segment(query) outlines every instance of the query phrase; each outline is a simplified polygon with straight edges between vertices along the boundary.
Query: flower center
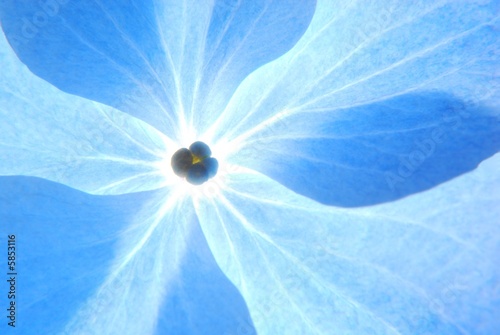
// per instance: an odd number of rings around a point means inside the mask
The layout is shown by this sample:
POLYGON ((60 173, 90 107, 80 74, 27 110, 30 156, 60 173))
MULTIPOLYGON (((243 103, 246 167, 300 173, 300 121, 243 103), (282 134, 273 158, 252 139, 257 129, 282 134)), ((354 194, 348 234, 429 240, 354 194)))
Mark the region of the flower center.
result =
POLYGON ((189 149, 185 148, 181 148, 175 152, 171 159, 171 165, 175 174, 182 178, 185 177, 188 182, 194 185, 200 185, 216 175, 218 168, 218 162, 215 158, 211 157, 211 151, 208 145, 198 140, 197 142, 192 143, 189 149))

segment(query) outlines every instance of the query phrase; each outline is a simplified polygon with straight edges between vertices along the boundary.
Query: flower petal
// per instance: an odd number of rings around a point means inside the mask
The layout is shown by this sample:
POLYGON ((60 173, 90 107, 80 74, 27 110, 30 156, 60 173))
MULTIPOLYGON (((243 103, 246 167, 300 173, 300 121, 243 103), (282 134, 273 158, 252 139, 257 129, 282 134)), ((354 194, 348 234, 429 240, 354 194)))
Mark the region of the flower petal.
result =
POLYGON ((218 116, 238 85, 248 74, 263 64, 281 55, 293 46, 305 30, 314 12, 315 0, 293 1, 278 1, 266 0, 252 1, 228 0, 204 1, 188 0, 180 2, 176 0, 130 1, 125 6, 121 0, 80 2, 62 0, 38 1, 4 1, 0 7, 2 26, 20 58, 36 74, 65 91, 110 105, 144 120, 169 135, 176 138, 182 135, 179 125, 185 116, 190 123, 195 113, 197 126, 204 125, 209 115, 218 116))
POLYGON ((247 306, 240 293, 222 272, 214 259, 200 226, 196 223, 190 226, 189 238, 186 243, 189 247, 184 256, 180 265, 179 273, 173 280, 171 291, 160 312, 156 334, 160 335, 167 334, 192 334, 215 335, 240 333, 245 334, 256 334, 250 318, 247 306))
POLYGON ((497 169, 500 159, 498 155, 485 161, 474 171, 433 189, 392 203, 359 209, 348 209, 328 207, 294 193, 262 174, 244 170, 227 176, 221 191, 210 200, 201 196, 195 204, 200 222, 216 260, 231 281, 239 288, 249 307, 258 334, 447 334, 492 334, 499 324, 495 314, 498 310, 500 270, 495 262, 500 249, 499 239, 500 227, 496 222, 499 214, 497 189, 500 185, 497 169))
MULTIPOLYGON (((190 232, 196 224, 196 216, 189 199, 179 197, 173 192, 162 190, 147 204, 139 208, 130 225, 119 234, 120 241, 113 250, 114 261, 110 270, 105 279, 91 297, 82 305, 65 327, 65 333, 78 335, 95 334, 156 334, 163 303, 173 291, 188 244, 190 232)), ((138 209, 137 205, 131 205, 134 209, 138 209)))
POLYGON ((202 70, 198 71, 199 83, 195 88, 194 99, 194 106, 191 111, 194 118, 195 129, 202 133, 214 122, 224 109, 237 87, 246 76, 262 65, 280 56, 290 49, 299 39, 305 31, 311 21, 315 8, 316 0, 295 1, 291 0, 280 1, 266 0, 251 1, 231 0, 220 0, 215 2, 212 17, 206 38, 202 70))
POLYGON ((409 2, 394 1, 374 2, 340 2, 319 0, 315 16, 303 38, 284 56, 252 73, 237 90, 226 111, 213 126, 208 135, 232 151, 238 164, 252 167, 276 179, 293 190, 322 202, 342 206, 361 206, 396 199, 431 187, 469 170, 498 149, 498 134, 494 125, 488 124, 490 112, 498 113, 499 92, 497 82, 499 35, 495 27, 498 23, 497 3, 481 1, 409 2), (444 141, 409 179, 398 174, 401 161, 420 149, 415 142, 431 140, 433 128, 446 133, 444 141), (463 130, 452 134, 448 130, 458 112, 471 113, 463 122, 463 130), (404 180, 394 190, 386 181, 387 174, 404 180), (487 141, 495 133, 494 144, 487 141))
POLYGON ((269 176, 296 192, 326 204, 349 207, 370 205, 395 200, 408 195, 428 189, 477 167, 480 162, 496 153, 500 148, 500 134, 499 119, 493 108, 469 105, 447 94, 423 92, 403 95, 383 101, 351 108, 339 109, 334 112, 320 112, 290 115, 250 136, 241 147, 235 140, 232 147, 238 149, 227 159, 240 165, 253 168, 269 176))
MULTIPOLYGON (((212 256, 196 219, 191 202, 176 198, 176 194, 166 189, 119 196, 94 196, 37 178, 21 177, 0 177, 0 215, 4 224, 0 225, 1 236, 15 235, 16 259, 16 330, 22 334, 166 334, 165 330, 176 330, 178 334, 201 333, 197 327, 210 326, 206 334, 221 334, 240 327, 241 320, 248 320, 248 311, 240 294, 222 273, 212 256), (196 318, 196 324, 186 322, 186 318, 196 318), (184 308, 179 309, 179 298, 184 308)), ((0 296, 0 303, 8 308, 11 300, 5 295, 0 296)), ((11 328, 3 323, 2 329, 11 328)))
POLYGON ((175 146, 163 135, 143 122, 111 108, 82 98, 64 93, 32 74, 17 58, 6 42, 4 36, 0 31, 0 63, 2 67, 0 78, 0 116, 2 120, 0 124, 0 155, 2 159, 0 166, 0 175, 24 175, 40 177, 67 185, 86 192, 97 194, 117 194, 155 189, 163 186, 168 182, 162 169, 170 171, 170 164, 165 162, 169 152, 174 152, 175 146))
MULTIPOLYGON (((168 288, 168 282, 174 277, 185 246, 185 231, 194 211, 186 211, 183 216, 175 216, 176 211, 168 212, 164 210, 166 196, 170 196, 167 190, 112 197, 95 197, 42 179, 22 177, 1 177, 0 182, 0 215, 5 224, 0 225, 2 236, 15 235, 17 258, 17 328, 23 334, 60 334, 67 327, 75 331, 70 334, 79 334, 77 324, 96 327, 83 334, 126 334, 131 332, 119 330, 137 328, 145 331, 136 333, 148 334, 148 327, 153 330, 158 307, 168 288), (138 315, 136 308, 141 311, 141 318, 126 318, 126 313, 138 315), (85 314, 87 304, 93 308, 94 314, 85 314), (74 327, 66 326, 72 318, 74 327)), ((2 305, 6 306, 7 297, 2 295, 2 305)))
POLYGON ((0 7, 0 17, 4 31, 17 54, 32 72, 66 92, 77 95, 112 106, 148 122, 172 136, 177 123, 172 103, 174 90, 164 89, 175 86, 173 80, 164 67, 166 56, 159 41, 154 16, 153 1, 130 1, 126 6, 120 1, 89 1, 83 2, 63 0, 53 0, 31 1, 4 1, 0 7))

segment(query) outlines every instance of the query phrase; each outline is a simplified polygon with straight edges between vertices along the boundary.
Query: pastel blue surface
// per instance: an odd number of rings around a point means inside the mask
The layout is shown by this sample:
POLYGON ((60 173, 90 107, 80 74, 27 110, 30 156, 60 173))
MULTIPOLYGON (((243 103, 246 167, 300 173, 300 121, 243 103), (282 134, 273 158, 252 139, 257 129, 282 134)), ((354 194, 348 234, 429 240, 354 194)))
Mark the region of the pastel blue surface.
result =
MULTIPOLYGON (((128 261, 119 250, 127 252, 133 250, 121 247, 124 243, 140 239, 158 213, 157 204, 170 196, 163 191, 138 193, 116 197, 104 196, 96 197, 50 182, 36 178, 18 177, 1 177, 0 182, 0 215, 3 223, 0 230, 2 236, 15 233, 18 258, 17 315, 15 334, 57 334, 67 331, 72 334, 141 334, 148 333, 163 334, 210 334, 219 335, 242 326, 243 319, 248 330, 253 328, 245 303, 238 292, 221 272, 212 257, 197 222, 185 207, 182 218, 166 217, 143 249, 143 253, 128 261), (157 276, 169 278, 175 274, 172 284, 159 284, 157 276), (179 246, 188 242, 190 247, 183 256, 179 246), (183 258, 178 270, 172 268, 176 258, 183 258), (82 307, 86 309, 87 317, 77 318, 82 307), (139 212, 147 214, 137 220, 139 212), (132 326, 125 320, 136 320, 132 326), (115 264, 117 259, 124 263, 115 264), (185 233, 192 229, 190 236, 185 233)), ((2 334, 10 328, 1 323, 2 334)), ((2 294, 2 306, 6 306, 6 297, 2 294)), ((6 269, 5 258, 0 263, 6 269)))
POLYGON ((10 0, 0 3, 0 16, 3 29, 21 60, 36 74, 64 91, 107 104, 144 120, 171 137, 179 137, 179 124, 183 115, 201 132, 210 120, 209 116, 215 116, 222 111, 237 86, 252 71, 290 49, 306 29, 315 8, 315 0, 293 1, 273 1, 269 0, 247 1, 230 0, 206 1, 188 0, 181 2, 176 0, 124 1, 80 1, 57 0, 36 2, 29 0, 10 0))
MULTIPOLYGON (((35 178, 19 177, 1 177, 0 182, 0 215, 2 219, 1 234, 16 234, 18 286, 17 317, 16 328, 11 330, 20 334, 53 334, 61 331, 77 311, 82 303, 102 284, 113 261, 117 239, 121 231, 125 230, 135 209, 129 204, 144 202, 145 196, 125 196, 121 198, 100 198, 76 191, 67 187, 35 178)), ((2 334, 8 328, 2 323, 2 334)), ((4 269, 6 264, 2 258, 1 263, 4 269)), ((2 296, 3 307, 7 300, 2 296)))
POLYGON ((427 189, 476 168, 479 163, 500 150, 499 118, 496 110, 491 107, 470 104, 449 95, 437 92, 420 92, 398 96, 382 101, 350 108, 338 109, 334 112, 311 113, 307 115, 292 115, 249 141, 247 146, 235 154, 235 158, 241 165, 251 167, 266 174, 296 192, 326 204, 347 207, 365 206, 395 200, 427 189))
POLYGON ((169 166, 170 157, 166 158, 165 151, 175 150, 174 144, 157 130, 143 122, 108 106, 62 92, 45 81, 35 76, 22 64, 9 47, 4 35, 0 31, 0 60, 2 64, 2 72, 0 78, 0 107, 2 142, 0 153, 3 159, 0 169, 0 175, 26 175, 39 177, 64 184, 92 194, 119 194, 157 189, 171 182, 160 169, 169 166))
POLYGON ((243 169, 228 176, 223 190, 213 198, 200 197, 196 205, 199 220, 215 258, 223 271, 242 293, 259 334, 436 334, 473 334, 494 335, 500 326, 500 321, 497 317, 500 306, 500 271, 497 260, 500 251, 499 196, 500 177, 498 173, 500 158, 498 154, 484 162, 474 171, 428 191, 394 202, 364 208, 348 209, 325 206, 292 192, 277 182, 255 171, 243 169))
POLYGON ((250 166, 277 180, 294 191, 324 203, 339 206, 363 206, 397 199, 427 189, 472 169, 485 158, 498 151, 499 138, 498 113, 498 47, 500 40, 498 32, 498 1, 481 1, 436 3, 424 1, 347 2, 343 1, 320 1, 310 26, 296 46, 282 57, 258 69, 242 83, 226 109, 212 128, 213 136, 226 144, 232 160, 244 166, 250 166), (433 141, 436 148, 421 151, 422 143, 433 141), (438 140, 433 139, 433 132, 443 133, 438 140))
POLYGON ((215 261, 201 229, 198 224, 194 227, 188 242, 190 247, 189 252, 185 255, 178 275, 173 286, 172 293, 161 308, 156 333, 157 335, 170 334, 244 334, 249 335, 256 334, 247 306, 240 293, 221 271, 215 261))
POLYGON ((16 234, 19 242, 19 327, 11 333, 26 334, 129 335, 168 334, 344 334, 361 335, 468 334, 493 335, 500 327, 500 270, 497 259, 500 252, 499 112, 498 67, 498 1, 277 1, 167 0, 129 1, 9 0, 0 2, 0 235, 16 234), (169 165, 173 152, 198 140, 208 144, 219 163, 217 176, 196 187, 175 176, 169 165))

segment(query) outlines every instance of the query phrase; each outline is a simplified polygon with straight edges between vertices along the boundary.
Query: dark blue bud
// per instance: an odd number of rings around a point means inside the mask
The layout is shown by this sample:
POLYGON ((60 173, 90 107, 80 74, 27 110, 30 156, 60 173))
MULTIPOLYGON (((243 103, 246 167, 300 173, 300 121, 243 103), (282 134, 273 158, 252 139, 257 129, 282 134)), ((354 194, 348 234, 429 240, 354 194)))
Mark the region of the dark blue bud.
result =
POLYGON ((203 142, 199 141, 195 141, 197 142, 192 143, 189 149, 193 155, 199 158, 199 160, 202 160, 206 158, 211 156, 211 151, 208 145, 203 142))
POLYGON ((186 148, 181 148, 175 152, 171 159, 171 165, 173 170, 175 174, 181 177, 185 177, 187 174, 189 169, 193 164, 193 157, 190 151, 186 148))
POLYGON ((218 170, 218 162, 215 158, 211 157, 211 151, 207 144, 200 141, 192 143, 189 149, 182 148, 175 152, 171 160, 172 168, 175 174, 181 177, 185 177, 188 182, 194 185, 201 185, 209 179, 215 176, 218 170))
POLYGON ((205 166, 201 163, 196 163, 191 166, 188 171, 187 174, 186 180, 190 183, 194 185, 200 185, 207 181, 209 179, 209 175, 205 166))
POLYGON ((205 167, 207 171, 208 175, 208 178, 210 178, 214 177, 217 173, 219 164, 218 163, 217 159, 216 159, 212 157, 208 157, 210 158, 206 158, 202 163, 205 167))

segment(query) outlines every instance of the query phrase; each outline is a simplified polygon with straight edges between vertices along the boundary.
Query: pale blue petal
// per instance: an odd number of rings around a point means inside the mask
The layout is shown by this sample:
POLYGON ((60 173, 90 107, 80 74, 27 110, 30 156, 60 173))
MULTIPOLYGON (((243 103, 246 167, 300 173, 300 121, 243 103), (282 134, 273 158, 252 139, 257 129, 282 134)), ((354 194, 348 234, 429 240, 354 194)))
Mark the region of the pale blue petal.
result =
MULTIPOLYGON (((145 121, 172 136, 178 122, 175 116, 174 103, 175 83, 168 70, 167 56, 159 40, 157 23, 154 18, 154 1, 130 1, 126 4, 122 1, 88 1, 48 0, 38 1, 24 0, 22 1, 4 1, 0 7, 0 17, 4 31, 19 57, 34 73, 66 92, 74 94, 115 107, 145 121)), ((173 21, 172 27, 178 26, 178 21, 173 21)))
POLYGON ((190 234, 187 243, 189 247, 184 256, 178 274, 172 283, 171 293, 160 311, 156 333, 160 335, 171 334, 195 334, 206 335, 237 334, 254 335, 255 331, 245 302, 236 288, 220 270, 208 246, 199 223, 190 225, 190 234))
POLYGON ((40 177, 94 194, 118 194, 155 189, 163 186, 171 181, 168 176, 171 170, 169 162, 171 154, 177 149, 170 140, 155 129, 141 121, 107 106, 62 92, 34 75, 19 61, 5 39, 4 35, 0 31, 0 62, 2 69, 0 76, 0 155, 2 159, 0 166, 0 175, 24 175, 40 177))
POLYGON ((315 0, 293 1, 260 0, 256 1, 220 0, 214 1, 178 0, 120 1, 105 1, 97 0, 84 2, 61 0, 29 1, 4 1, 0 7, 0 16, 3 28, 18 54, 34 73, 65 91, 110 105, 144 120, 172 137, 181 137, 184 123, 191 123, 194 116, 198 126, 204 126, 208 116, 218 116, 238 85, 253 70, 288 51, 307 28, 315 8, 315 0))
POLYGON ((190 199, 181 198, 174 192, 158 192, 154 199, 144 206, 130 205, 139 211, 132 217, 131 224, 118 234, 120 239, 112 253, 113 263, 105 279, 72 317, 65 327, 65 333, 78 335, 101 334, 157 334, 158 321, 162 314, 162 305, 176 290, 175 284, 189 243, 190 232, 196 224, 196 217, 190 199))
POLYGON ((240 83, 246 76, 262 65, 280 56, 291 48, 303 34, 311 21, 315 8, 316 0, 304 0, 300 1, 288 0, 283 1, 265 0, 248 1, 236 0, 218 0, 215 4, 211 21, 206 37, 202 71, 198 71, 194 97, 194 105, 191 111, 195 129, 202 134, 218 117, 224 110, 229 100, 240 83))
POLYGON ((495 115, 495 109, 482 106, 472 106, 445 94, 425 92, 403 95, 379 102, 328 112, 319 112, 291 115, 259 133, 253 135, 228 159, 241 165, 255 169, 267 175, 296 192, 326 204, 349 207, 370 205, 395 200, 408 195, 425 190, 475 168, 480 162, 496 153, 500 148, 500 134, 499 117, 495 115))
POLYGON ((500 212, 498 208, 500 180, 497 172, 500 155, 486 160, 474 171, 428 191, 391 203, 359 209, 341 209, 322 205, 294 193, 264 175, 241 168, 219 180, 220 189, 212 191, 212 198, 198 197, 195 205, 204 233, 219 265, 231 281, 239 288, 249 307, 252 319, 259 334, 351 334, 355 335, 424 334, 494 334, 500 325, 497 315, 500 305, 498 254, 500 250, 500 227, 497 223, 500 212))
MULTIPOLYGON (((190 200, 180 198, 172 191, 162 190, 117 196, 92 196, 55 183, 32 177, 0 177, 0 216, 3 221, 0 228, 7 249, 8 235, 15 235, 16 258, 16 320, 14 332, 21 335, 41 334, 130 335, 143 334, 210 334, 219 335, 241 326, 241 320, 249 320, 248 310, 240 294, 219 269, 204 239, 190 200)), ((2 293, 0 303, 7 308, 12 300, 2 293)), ((6 256, 0 263, 7 272, 6 256)), ((0 329, 11 329, 5 320, 0 329)), ((252 330, 251 323, 244 326, 252 330)))
POLYGON ((346 206, 359 206, 396 199, 431 187, 472 169, 482 160, 498 150, 498 123, 490 114, 498 114, 499 91, 498 86, 498 45, 498 1, 390 1, 376 2, 320 0, 311 24, 301 40, 285 55, 253 72, 237 90, 226 110, 208 133, 235 162, 252 167, 274 178, 293 190, 325 203, 346 206), (419 149, 418 143, 433 139, 433 131, 444 132, 443 143, 436 146, 435 152, 394 187, 385 181, 387 175, 401 177, 398 171, 402 161, 419 149), (460 121, 463 126, 458 132, 448 130, 460 121))
MULTIPOLYGON (((138 193, 113 197, 97 197, 37 178, 17 177, 1 177, 0 214, 4 223, 0 226, 1 236, 15 234, 17 258, 17 322, 15 332, 21 334, 152 334, 160 304, 169 290, 168 284, 177 274, 177 270, 186 246, 187 232, 193 219, 193 210, 187 206, 180 212, 165 198, 173 194, 164 190, 153 193, 138 193), (134 329, 143 331, 128 332, 123 329, 134 329), (83 331, 87 327, 91 327, 89 331, 83 331)), ((2 307, 8 303, 7 296, 1 295, 2 307)), ((1 324, 2 329, 7 329, 6 324, 1 324)))

